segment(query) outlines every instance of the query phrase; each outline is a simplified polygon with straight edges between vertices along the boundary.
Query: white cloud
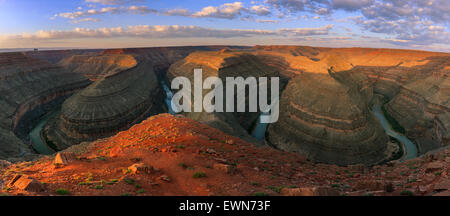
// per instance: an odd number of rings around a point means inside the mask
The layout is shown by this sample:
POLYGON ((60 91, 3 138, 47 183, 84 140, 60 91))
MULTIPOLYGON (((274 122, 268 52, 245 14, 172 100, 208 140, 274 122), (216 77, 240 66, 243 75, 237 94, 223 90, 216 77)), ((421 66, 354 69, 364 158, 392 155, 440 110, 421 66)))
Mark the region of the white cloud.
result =
MULTIPOLYGON (((106 7, 99 9, 92 9, 83 11, 78 7, 78 11, 72 12, 59 13, 57 16, 65 18, 74 19, 82 17, 98 15, 110 13, 115 14, 129 13, 130 14, 150 14, 150 13, 169 16, 182 16, 198 18, 210 18, 233 19, 241 17, 250 18, 255 15, 262 16, 269 16, 271 12, 269 7, 262 5, 254 5, 248 8, 241 2, 234 2, 232 3, 227 3, 217 6, 208 6, 203 8, 199 11, 191 13, 188 9, 179 8, 175 9, 161 10, 152 9, 145 6, 130 6, 106 7)), ((101 2, 107 4, 118 4, 126 1, 105 1, 93 0, 90 2, 101 2)), ((251 21, 255 19, 247 19, 251 21)))
POLYGON ((335 26, 331 24, 325 26, 316 28, 303 28, 285 29, 281 29, 278 31, 282 34, 287 34, 293 36, 302 36, 321 35, 328 35, 329 31, 335 26))
MULTIPOLYGON (((352 19, 354 24, 360 27, 364 30, 376 33, 384 34, 385 42, 402 43, 410 45, 439 44, 448 44, 450 40, 449 35, 450 11, 450 0, 266 0, 265 3, 271 5, 281 13, 286 13, 291 16, 320 18, 314 14, 321 15, 329 15, 335 13, 339 10, 349 11, 362 14, 358 18, 352 19)), ((330 19, 330 16, 324 18, 330 19)))
POLYGON ((197 12, 192 15, 194 17, 209 17, 220 18, 231 19, 235 18, 240 15, 243 11, 247 11, 249 9, 244 8, 243 3, 241 2, 236 2, 232 3, 226 3, 217 7, 213 6, 204 7, 202 10, 197 12))
POLYGON ((120 5, 130 3, 139 2, 143 2, 143 0, 85 0, 85 2, 90 3, 97 3, 107 5, 120 5))
POLYGON ((375 1, 373 0, 332 0, 331 2, 331 6, 335 9, 343 9, 349 11, 355 11, 364 7, 369 6, 375 1))
POLYGON ((271 23, 276 24, 280 22, 279 20, 268 20, 260 19, 256 19, 253 21, 260 23, 271 23))
POLYGON ((71 21, 71 23, 76 24, 84 22, 97 22, 101 21, 100 19, 96 18, 85 18, 81 19, 76 19, 71 21))
POLYGON ((167 26, 155 25, 139 25, 135 26, 108 28, 89 29, 87 28, 77 28, 67 31, 46 31, 42 30, 32 34, 27 33, 16 35, 8 35, 4 37, 5 40, 16 41, 20 41, 27 40, 32 41, 47 40, 61 40, 87 38, 108 38, 131 37, 156 38, 226 38, 241 37, 264 36, 278 36, 282 37, 299 36, 326 35, 334 27, 331 25, 315 28, 302 28, 271 30, 247 29, 221 29, 207 28, 195 26, 185 26, 171 25, 167 26))
POLYGON ((115 14, 124 13, 139 14, 158 13, 158 11, 154 9, 151 9, 146 6, 133 6, 125 7, 121 6, 123 7, 106 7, 96 10, 98 9, 91 9, 83 11, 69 12, 57 14, 60 17, 72 19, 89 16, 96 15, 111 13, 115 14))
POLYGON ((167 11, 163 13, 168 16, 190 16, 191 13, 190 12, 188 9, 170 9, 172 10, 167 10, 167 11))
POLYGON ((250 11, 260 16, 265 16, 271 14, 271 13, 268 7, 263 5, 255 5, 250 8, 250 11))

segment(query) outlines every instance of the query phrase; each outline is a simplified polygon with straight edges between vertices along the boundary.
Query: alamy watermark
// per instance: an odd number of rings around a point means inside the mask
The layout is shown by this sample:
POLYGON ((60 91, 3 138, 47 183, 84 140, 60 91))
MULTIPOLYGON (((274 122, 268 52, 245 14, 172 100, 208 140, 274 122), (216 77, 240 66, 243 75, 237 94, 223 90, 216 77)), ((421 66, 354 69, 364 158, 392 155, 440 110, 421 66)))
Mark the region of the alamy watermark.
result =
POLYGON ((192 104, 192 88, 191 81, 185 77, 177 77, 172 80, 171 88, 179 91, 172 96, 171 107, 175 113, 184 112, 192 112, 192 106, 194 112, 235 112, 235 105, 237 112, 246 112, 246 87, 248 87, 248 112, 258 112, 258 106, 259 104, 259 111, 264 114, 260 117, 260 123, 274 123, 278 120, 279 114, 279 77, 270 77, 270 104, 268 104, 268 77, 262 77, 257 78, 253 77, 248 77, 244 79, 243 77, 226 77, 225 84, 226 89, 224 101, 224 82, 219 77, 208 77, 203 82, 202 69, 194 69, 193 100, 192 104), (203 90, 210 90, 203 98, 203 90), (237 99, 235 104, 235 97, 237 99))

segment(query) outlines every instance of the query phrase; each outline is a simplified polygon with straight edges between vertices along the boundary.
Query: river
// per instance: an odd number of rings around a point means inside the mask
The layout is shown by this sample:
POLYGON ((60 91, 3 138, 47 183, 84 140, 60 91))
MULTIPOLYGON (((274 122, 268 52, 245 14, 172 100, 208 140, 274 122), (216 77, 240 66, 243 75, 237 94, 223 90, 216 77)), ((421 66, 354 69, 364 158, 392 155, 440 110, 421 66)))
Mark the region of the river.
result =
POLYGON ((373 112, 376 117, 388 135, 397 139, 404 147, 405 154, 402 158, 402 162, 404 160, 412 159, 416 157, 417 157, 417 148, 415 144, 405 136, 393 130, 392 127, 384 115, 379 104, 377 102, 373 107, 373 112))
MULTIPOLYGON (((266 128, 267 130, 268 124, 266 123, 261 123, 261 117, 264 115, 269 115, 269 113, 263 113, 259 116, 257 124, 255 128, 252 133, 252 136, 258 140, 260 141, 264 140, 265 136, 266 128)), ((165 102, 168 108, 170 114, 174 115, 176 114, 172 108, 172 103, 173 93, 163 80, 160 83, 164 90, 166 94, 165 102)))
POLYGON ((163 89, 164 90, 166 95, 165 102, 167 105, 169 112, 169 114, 175 115, 176 114, 172 108, 172 103, 173 93, 170 89, 163 80, 162 82, 161 80, 160 84, 162 85, 163 89))
POLYGON ((55 111, 56 112, 51 112, 46 114, 34 128, 33 128, 29 134, 30 140, 34 149, 39 153, 41 154, 48 155, 55 153, 55 151, 48 146, 41 138, 41 132, 43 128, 50 118, 54 116, 57 112, 55 111))
POLYGON ((261 141, 265 139, 265 135, 267 128, 269 124, 267 123, 261 123, 261 120, 262 116, 267 115, 269 115, 269 113, 261 113, 261 114, 258 118, 258 120, 255 128, 252 133, 252 136, 258 140, 261 141))

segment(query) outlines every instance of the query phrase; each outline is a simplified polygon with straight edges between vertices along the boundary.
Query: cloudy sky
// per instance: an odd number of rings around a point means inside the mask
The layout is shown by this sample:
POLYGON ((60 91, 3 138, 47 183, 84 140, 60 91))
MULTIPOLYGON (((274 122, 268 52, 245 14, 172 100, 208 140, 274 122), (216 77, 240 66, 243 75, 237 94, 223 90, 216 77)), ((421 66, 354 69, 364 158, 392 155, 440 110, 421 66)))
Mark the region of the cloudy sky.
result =
POLYGON ((329 47, 371 47, 417 49, 450 52, 450 0, 258 0, 230 0, 78 0, 69 1, 53 0, 0 0, 0 48, 107 48, 194 45, 264 45, 268 44, 320 46, 329 47))

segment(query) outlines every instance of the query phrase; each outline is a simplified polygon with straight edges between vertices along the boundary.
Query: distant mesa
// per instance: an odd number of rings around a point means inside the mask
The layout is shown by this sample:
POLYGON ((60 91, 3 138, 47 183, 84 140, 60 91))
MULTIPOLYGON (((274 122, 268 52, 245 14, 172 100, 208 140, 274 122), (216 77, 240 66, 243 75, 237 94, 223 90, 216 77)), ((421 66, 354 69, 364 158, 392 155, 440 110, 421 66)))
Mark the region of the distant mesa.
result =
POLYGON ((92 80, 96 80, 105 76, 106 75, 111 75, 118 72, 131 68, 137 65, 137 61, 132 55, 116 54, 102 54, 91 55, 75 55, 60 62, 60 65, 75 73, 79 73, 86 76, 92 80))

